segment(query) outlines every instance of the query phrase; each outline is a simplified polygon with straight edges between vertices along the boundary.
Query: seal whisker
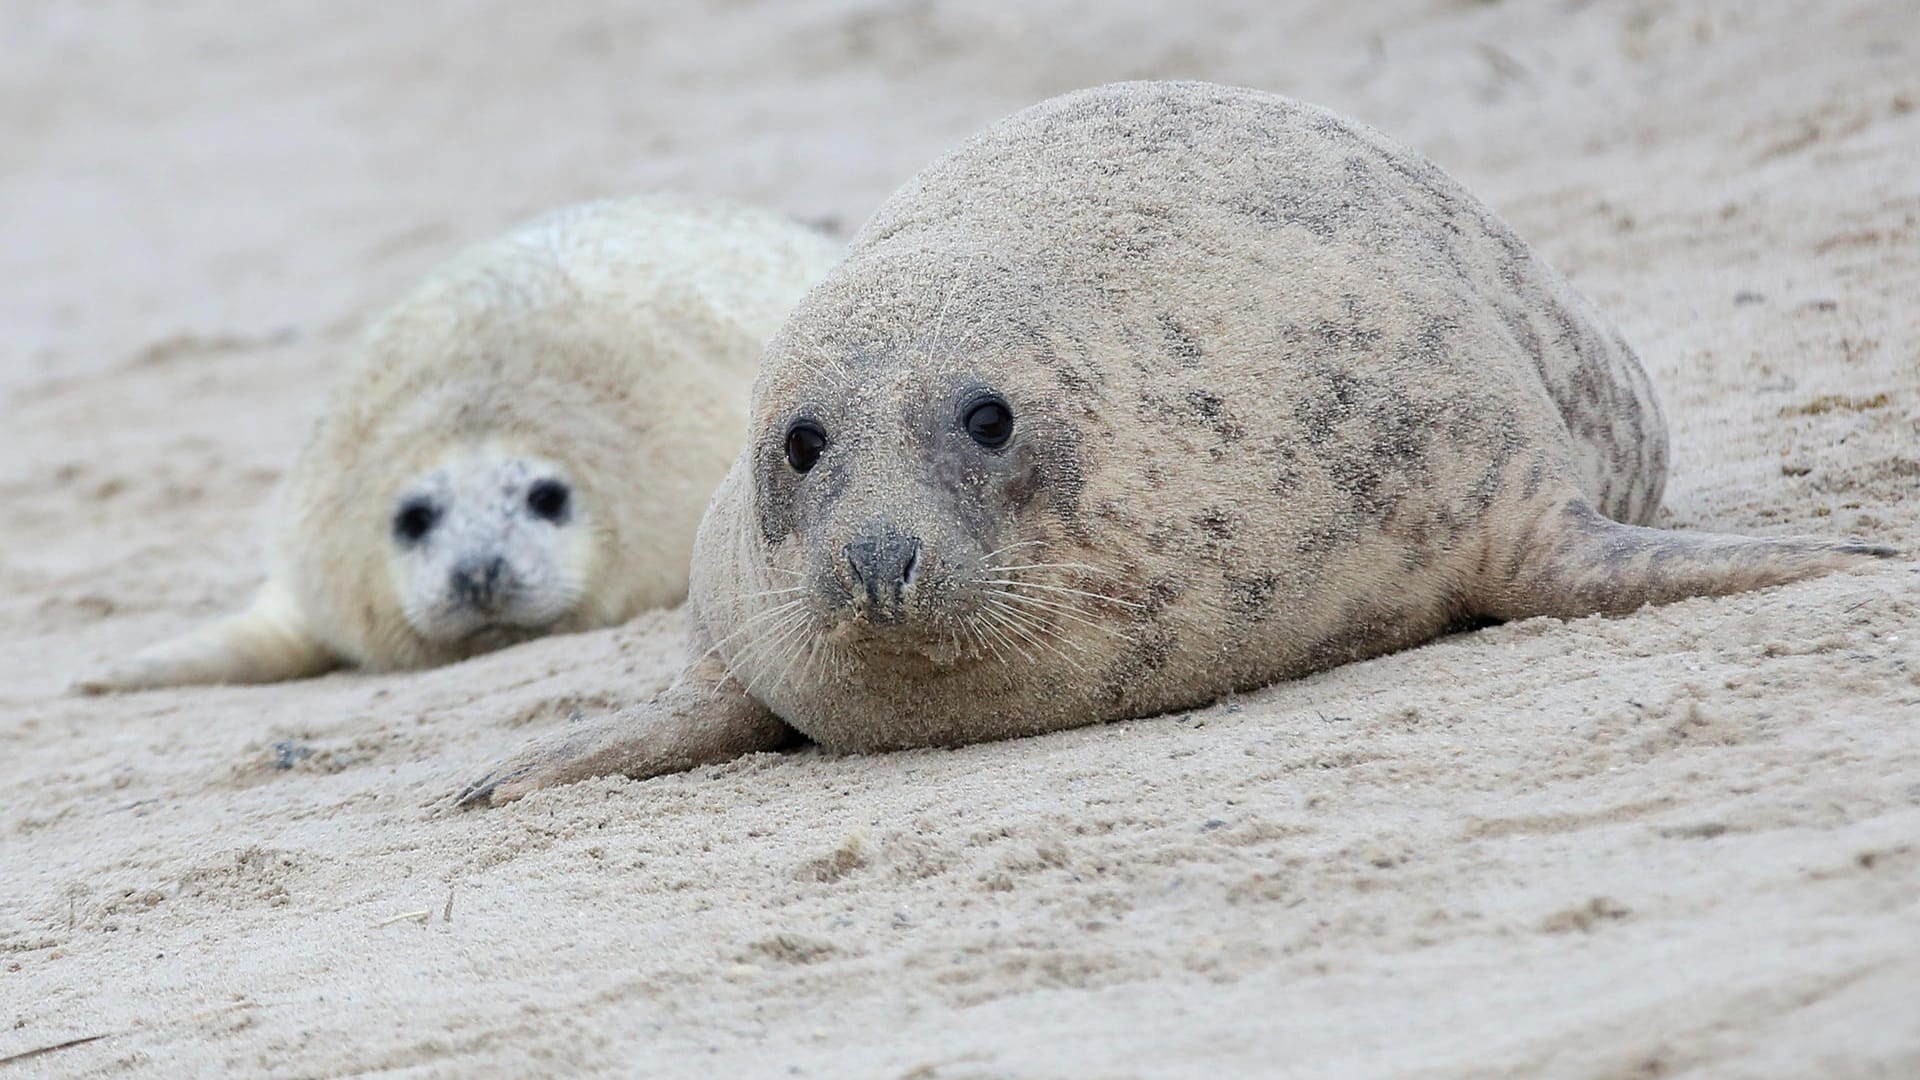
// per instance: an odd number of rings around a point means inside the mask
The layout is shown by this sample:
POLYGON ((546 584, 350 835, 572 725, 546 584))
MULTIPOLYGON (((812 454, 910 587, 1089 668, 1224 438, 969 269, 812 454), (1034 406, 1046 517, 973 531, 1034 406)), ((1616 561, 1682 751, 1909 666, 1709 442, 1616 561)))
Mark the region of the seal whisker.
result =
POLYGON ((759 623, 770 618, 783 615, 804 604, 804 598, 787 601, 756 613, 747 619, 731 633, 716 643, 715 648, 725 644, 741 634, 745 633, 759 623))
POLYGON ((987 625, 982 621, 978 611, 973 611, 966 620, 966 627, 973 640, 973 658, 978 659, 987 659, 987 653, 993 653, 993 659, 1006 664, 1006 653, 1001 653, 999 644, 987 638, 987 625))
POLYGON ((1087 651, 1081 644, 1059 634, 1055 629, 1040 622, 1031 615, 1012 608, 1003 607, 1000 612, 1018 627, 1024 627, 1027 638, 1035 644, 1049 650, 1079 672, 1086 673, 1085 666, 1060 648, 1054 641, 1060 642, 1080 652, 1087 651))
POLYGON ((1005 620, 992 611, 982 611, 980 614, 983 633, 990 633, 999 644, 1018 652, 1024 657, 1028 657, 1028 663, 1032 662, 1030 656, 1007 632, 1005 620))
POLYGON ((743 601, 790 594, 803 591, 808 587, 804 585, 795 585, 789 587, 770 589, 741 594, 738 599, 743 601))
POLYGON ((1071 647, 1084 652, 1088 646, 1074 640, 1048 621, 1048 613, 1018 608, 1005 603, 999 598, 992 598, 988 602, 997 605, 1003 614, 1027 626, 1048 637, 1065 642, 1071 647))
MULTIPOLYGON (((1050 638, 1062 638, 1068 640, 1058 627, 1048 623, 1048 615, 1053 615, 1048 611, 1030 611, 1024 607, 1017 607, 1007 600, 1015 600, 1003 592, 1000 594, 989 594, 985 601, 1012 619, 1018 619, 1022 625, 1032 626, 1050 638)), ((1073 648, 1086 648, 1077 642, 1073 642, 1073 648)))
MULTIPOLYGON (((804 598, 788 601, 756 613, 751 616, 729 634, 717 641, 707 650, 693 660, 693 664, 697 665, 718 652, 737 637, 753 629, 762 621, 786 614, 804 604, 804 598)), ((746 646, 742 646, 741 652, 745 651, 746 646)))
POLYGON ((759 659, 775 659, 794 642, 803 638, 810 629, 804 611, 787 620, 775 624, 741 651, 739 656, 753 661, 758 670, 751 675, 746 685, 749 693, 755 692, 761 678, 767 675, 772 667, 772 663, 760 664, 759 659))
POLYGON ((1006 569, 1006 567, 993 566, 991 560, 996 556, 1024 547, 1043 544, 1048 542, 1040 537, 1009 544, 980 556, 980 560, 983 565, 993 569, 1006 569))
POLYGON ((799 662, 817 636, 806 633, 807 628, 803 621, 800 626, 801 632, 797 634, 789 634, 782 640, 781 649, 787 653, 787 658, 775 679, 775 683, 785 683, 795 663, 799 662))
POLYGON ((1012 587, 1016 586, 1084 597, 1133 610, 1145 610, 1145 605, 1109 595, 1066 587, 1018 579, 984 579, 985 583, 1012 587))
POLYGON ((964 626, 973 641, 973 654, 977 657, 990 650, 998 662, 1005 663, 1006 659, 999 647, 988 639, 984 632, 984 624, 977 610, 966 618, 964 626))
POLYGON ((816 634, 808 642, 808 659, 800 676, 810 687, 819 685, 832 668, 837 648, 821 636, 816 634))
POLYGON ((1075 657, 1062 649, 1052 642, 1032 631, 1025 631, 1023 636, 1034 645, 1051 653, 1075 672, 1081 674, 1087 674, 1087 669, 1084 664, 1075 657))
POLYGON ((982 611, 983 618, 989 619, 1000 628, 999 632, 1003 640, 1030 664, 1037 663, 1037 658, 1025 646, 1024 642, 1033 640, 1031 632, 1023 630, 999 613, 982 611))
POLYGON ((1009 572, 1023 570, 1052 569, 1068 569, 1101 574, 1113 577, 1120 577, 1119 572, 1090 564, 1078 562, 1050 562, 1010 565, 988 565, 985 569, 1000 572, 1009 572))
POLYGON ((805 628, 801 619, 789 618, 768 631, 760 640, 760 647, 756 655, 765 662, 770 669, 784 658, 790 659, 792 650, 803 637, 805 628))
POLYGON ((788 644, 805 633, 808 628, 808 622, 804 612, 794 612, 766 629, 765 633, 756 638, 756 644, 764 653, 776 656, 787 648, 788 644))
POLYGON ((1042 598, 1002 592, 997 594, 1001 599, 1035 607, 1110 635, 1122 641, 1132 641, 1135 637, 1120 628, 1093 619, 1085 609, 1042 598))

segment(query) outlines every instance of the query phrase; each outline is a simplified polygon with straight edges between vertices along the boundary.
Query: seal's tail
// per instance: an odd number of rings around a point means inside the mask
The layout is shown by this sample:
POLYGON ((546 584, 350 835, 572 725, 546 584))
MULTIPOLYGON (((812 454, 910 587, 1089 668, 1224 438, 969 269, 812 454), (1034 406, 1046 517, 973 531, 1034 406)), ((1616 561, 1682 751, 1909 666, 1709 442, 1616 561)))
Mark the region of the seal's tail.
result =
POLYGON ((123 661, 74 681, 73 690, 83 694, 144 690, 178 685, 260 683, 318 675, 339 665, 339 660, 310 636, 291 598, 270 586, 262 590, 248 610, 148 648, 123 661))
POLYGON ((1476 613, 1506 620, 1541 615, 1571 617, 1599 613, 1619 613, 1696 596, 1722 595, 1786 583, 1858 565, 1864 559, 1896 556, 1895 549, 1852 540, 1809 538, 1770 539, 1668 531, 1623 524, 1608 519, 1576 499, 1548 517, 1516 546, 1505 566, 1493 568, 1476 613))

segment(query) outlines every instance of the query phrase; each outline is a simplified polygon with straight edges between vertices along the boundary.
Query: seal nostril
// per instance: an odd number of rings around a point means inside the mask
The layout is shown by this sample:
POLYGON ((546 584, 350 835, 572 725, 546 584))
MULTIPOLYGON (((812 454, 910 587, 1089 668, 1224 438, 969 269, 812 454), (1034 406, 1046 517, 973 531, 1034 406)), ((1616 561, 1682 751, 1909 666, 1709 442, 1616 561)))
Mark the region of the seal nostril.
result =
POLYGON ((504 558, 496 556, 491 558, 464 560, 449 573, 449 590, 462 605, 485 608, 493 606, 504 592, 507 575, 507 565, 504 558))
POLYGON ((908 550, 904 567, 901 576, 901 583, 903 588, 913 584, 917 576, 919 568, 918 556, 920 552, 920 545, 918 539, 909 539, 908 544, 908 550))
POLYGON ((875 613, 890 619, 899 617, 898 608, 904 592, 917 578, 919 566, 920 541, 888 525, 876 525, 844 546, 843 551, 850 569, 857 603, 862 596, 875 613))

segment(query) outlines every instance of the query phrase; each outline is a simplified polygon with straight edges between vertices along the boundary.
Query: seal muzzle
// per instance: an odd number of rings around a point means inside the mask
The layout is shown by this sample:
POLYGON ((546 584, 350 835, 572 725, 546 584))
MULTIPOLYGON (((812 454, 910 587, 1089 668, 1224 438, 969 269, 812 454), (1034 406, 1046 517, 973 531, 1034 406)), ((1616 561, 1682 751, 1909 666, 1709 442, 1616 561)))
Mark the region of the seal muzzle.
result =
POLYGON ((892 525, 883 523, 873 525, 843 548, 854 581, 853 600, 856 607, 864 607, 868 619, 875 623, 897 622, 904 616, 904 593, 913 584, 918 568, 921 544, 917 537, 907 535, 892 525), (863 589, 865 604, 861 604, 863 589))

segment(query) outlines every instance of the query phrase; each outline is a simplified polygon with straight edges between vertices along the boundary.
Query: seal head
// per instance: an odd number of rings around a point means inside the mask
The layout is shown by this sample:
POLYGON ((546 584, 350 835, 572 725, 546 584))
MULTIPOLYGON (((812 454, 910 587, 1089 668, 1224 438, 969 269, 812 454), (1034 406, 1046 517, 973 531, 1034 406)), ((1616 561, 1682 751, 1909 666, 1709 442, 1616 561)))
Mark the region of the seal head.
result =
POLYGON ((488 443, 448 457, 438 467, 404 485, 393 504, 387 564, 407 625, 425 641, 451 649, 466 643, 492 645, 548 631, 574 611, 592 577, 600 553, 594 550, 591 509, 580 504, 566 469, 558 463, 488 443))

